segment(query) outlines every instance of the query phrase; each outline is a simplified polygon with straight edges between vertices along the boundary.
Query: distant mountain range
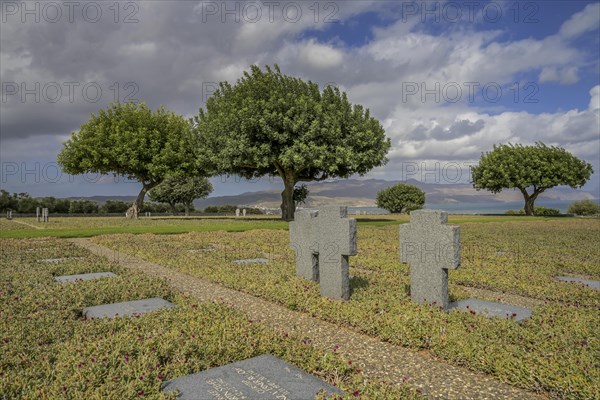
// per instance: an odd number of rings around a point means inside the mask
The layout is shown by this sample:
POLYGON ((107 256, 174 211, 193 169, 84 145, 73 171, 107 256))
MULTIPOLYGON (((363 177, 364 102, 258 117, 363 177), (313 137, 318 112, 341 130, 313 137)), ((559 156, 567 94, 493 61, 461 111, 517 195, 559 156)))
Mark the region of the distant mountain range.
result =
MULTIPOLYGON (((347 179, 343 180, 316 182, 306 184, 310 192, 305 207, 317 207, 328 204, 333 205, 337 204, 358 207, 374 207, 377 191, 398 183, 407 183, 415 185, 426 193, 426 200, 428 204, 489 203, 495 203, 499 204, 522 201, 522 194, 518 191, 506 190, 498 194, 493 194, 487 191, 477 191, 469 184, 445 184, 423 183, 415 180, 401 181, 390 181, 378 179, 347 179)), ((202 209, 208 206, 216 206, 229 204, 250 207, 257 207, 269 209, 279 209, 281 202, 281 194, 281 190, 250 192, 229 196, 219 196, 196 200, 194 204, 196 208, 202 209)), ((595 199, 594 193, 582 190, 574 190, 568 187, 557 187, 544 192, 538 199, 569 202, 584 199, 595 199)), ((108 200, 134 201, 135 196, 93 196, 84 198, 102 203, 108 200)), ((81 199, 81 197, 73 197, 70 199, 81 199)))
MULTIPOLYGON (((483 203, 504 203, 522 201, 522 194, 518 191, 506 190, 498 194, 493 194, 487 191, 477 191, 469 184, 440 184, 424 183, 414 180, 409 180, 404 182, 375 179, 360 180, 356 179, 348 179, 344 180, 317 182, 306 184, 310 192, 305 207, 317 207, 327 204, 336 204, 360 207, 369 207, 374 206, 377 192, 385 188, 398 183, 407 183, 415 185, 426 193, 426 202, 432 204, 483 203)), ((280 189, 271 191, 249 192, 233 196, 218 196, 195 201, 195 207, 202 208, 212 205, 223 205, 228 204, 275 209, 280 208, 281 198, 280 189)), ((574 190, 568 187, 558 187, 549 190, 540 195, 539 199, 562 201, 573 201, 595 197, 592 192, 580 190, 574 190)))

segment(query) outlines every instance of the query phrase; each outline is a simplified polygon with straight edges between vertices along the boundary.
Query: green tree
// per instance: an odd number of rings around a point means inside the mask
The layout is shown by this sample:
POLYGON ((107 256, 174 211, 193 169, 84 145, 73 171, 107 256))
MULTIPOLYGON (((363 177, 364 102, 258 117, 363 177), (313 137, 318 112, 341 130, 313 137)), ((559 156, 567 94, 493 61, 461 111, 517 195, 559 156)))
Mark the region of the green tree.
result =
POLYGON ((307 198, 309 194, 309 190, 305 184, 301 184, 300 186, 296 186, 294 189, 293 198, 295 207, 296 207, 301 204, 305 204, 307 198))
POLYGON ((95 201, 87 200, 75 200, 70 202, 70 206, 69 213, 74 214, 81 214, 98 213, 99 209, 98 205, 95 201))
POLYGON ((12 196, 8 191, 1 189, 0 192, 0 211, 4 212, 8 210, 16 210, 18 207, 18 200, 17 195, 15 192, 12 196))
POLYGON ((159 185, 150 191, 150 200, 158 202, 170 204, 173 213, 175 213, 177 204, 184 205, 185 215, 188 216, 194 200, 200 198, 205 198, 212 192, 213 188, 209 180, 205 177, 188 177, 181 175, 170 175, 159 185))
POLYGON ((40 205, 37 199, 33 198, 27 193, 21 193, 17 195, 17 213, 36 213, 36 207, 39 207, 40 205))
POLYGON ((403 212, 410 213, 410 211, 423 208, 425 201, 425 193, 416 186, 408 184, 396 184, 378 192, 376 198, 376 205, 380 208, 390 211, 392 213, 401 213, 403 212))
POLYGON ((100 211, 104 213, 124 213, 128 210, 129 206, 129 203, 119 200, 108 200, 100 207, 100 211))
POLYGON ((591 199, 583 199, 585 200, 576 201, 569 205, 568 209, 568 213, 571 214, 586 216, 589 215, 596 215, 600 214, 600 205, 595 201, 591 199))
POLYGON ((142 188, 128 213, 132 217, 137 218, 147 192, 162 182, 166 175, 179 172, 188 173, 193 171, 196 165, 189 123, 182 117, 161 107, 153 112, 143 103, 138 104, 128 103, 114 103, 105 110, 99 111, 97 115, 92 114, 90 120, 83 124, 78 132, 72 133, 71 138, 65 143, 57 159, 59 164, 65 172, 72 174, 93 173, 122 175, 128 178, 137 180, 142 184, 142 188))
POLYGON ((495 145, 493 150, 482 155, 478 165, 471 167, 473 187, 478 190, 485 189, 494 193, 498 193, 504 189, 519 189, 523 195, 525 202, 524 210, 527 215, 534 215, 534 204, 537 197, 547 189, 560 185, 567 185, 573 188, 582 187, 593 173, 592 165, 575 157, 564 149, 553 146, 548 146, 538 141, 534 146, 528 146, 508 144, 495 145))
POLYGON ((317 181, 335 177, 345 178, 355 174, 363 175, 375 167, 385 164, 390 143, 381 124, 360 105, 351 105, 345 93, 329 86, 321 92, 317 84, 294 77, 283 75, 277 65, 274 70, 267 66, 265 72, 255 65, 233 86, 224 81, 206 103, 206 110, 202 109, 192 122, 201 142, 206 145, 207 159, 220 172, 237 174, 248 179, 268 175, 281 177, 284 184, 282 195, 282 219, 293 220, 295 209, 293 195, 295 185, 299 182, 317 181))

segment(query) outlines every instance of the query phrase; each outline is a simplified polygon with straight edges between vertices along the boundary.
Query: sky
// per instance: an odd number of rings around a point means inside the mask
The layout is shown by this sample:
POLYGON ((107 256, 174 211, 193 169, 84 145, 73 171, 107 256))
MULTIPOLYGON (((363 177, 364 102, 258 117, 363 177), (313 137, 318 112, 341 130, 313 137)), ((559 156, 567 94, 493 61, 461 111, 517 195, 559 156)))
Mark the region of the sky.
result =
MULTIPOLYGON (((115 101, 145 101, 152 109, 162 105, 187 117, 195 116, 220 81, 234 82, 252 65, 279 65, 283 73, 326 85, 335 85, 347 93, 350 101, 365 106, 379 119, 392 143, 387 164, 361 177, 394 180, 415 179, 428 182, 453 183, 470 181, 469 166, 476 164, 482 152, 490 151, 496 143, 532 144, 539 141, 564 148, 593 165, 595 173, 584 189, 599 194, 600 182, 600 3, 596 1, 402 1, 229 1, 43 1, 0 1, 0 76, 1 80, 0 137, 1 188, 10 192, 27 192, 34 196, 136 195, 141 185, 119 177, 90 174, 73 177, 61 172, 55 161, 63 143, 94 113, 115 101)), ((253 182, 223 176, 213 178, 214 196, 283 188, 280 181, 266 177, 253 182)))

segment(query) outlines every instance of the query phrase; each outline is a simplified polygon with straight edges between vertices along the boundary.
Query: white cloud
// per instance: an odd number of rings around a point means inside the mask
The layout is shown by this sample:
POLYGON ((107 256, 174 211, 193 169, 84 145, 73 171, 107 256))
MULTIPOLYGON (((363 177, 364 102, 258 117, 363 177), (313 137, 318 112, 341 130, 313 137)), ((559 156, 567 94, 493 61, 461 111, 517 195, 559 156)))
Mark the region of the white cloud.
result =
POLYGON ((578 69, 575 65, 570 67, 561 68, 551 67, 544 67, 540 73, 539 78, 539 82, 550 82, 555 81, 564 84, 570 84, 578 82, 579 78, 578 73, 578 69))
POLYGON ((588 4, 581 12, 576 13, 563 23, 559 31, 560 36, 566 39, 571 39, 581 35, 581 34, 598 29, 600 26, 600 3, 596 3, 592 4, 588 4))

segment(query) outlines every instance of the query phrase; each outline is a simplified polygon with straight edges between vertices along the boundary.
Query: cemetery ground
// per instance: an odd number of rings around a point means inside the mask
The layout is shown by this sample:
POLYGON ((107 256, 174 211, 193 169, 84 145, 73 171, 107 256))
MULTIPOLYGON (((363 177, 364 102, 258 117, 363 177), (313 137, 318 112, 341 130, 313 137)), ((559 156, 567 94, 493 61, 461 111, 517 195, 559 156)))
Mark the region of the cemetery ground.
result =
POLYGON ((352 397, 356 393, 371 398, 395 399, 399 398, 418 399, 422 397, 408 387, 394 387, 389 384, 366 383, 360 371, 340 355, 318 349, 301 338, 276 332, 248 319, 245 315, 228 304, 217 302, 198 302, 188 296, 173 291, 165 281, 121 267, 115 263, 65 241, 64 240, 3 240, 2 247, 0 277, 0 399, 91 399, 176 398, 161 393, 161 385, 167 380, 267 353, 277 356, 341 388, 352 397), (174 303, 178 307, 131 318, 101 319, 86 319, 81 315, 84 307, 150 297, 161 297, 174 303), (54 281, 54 276, 78 274, 112 270, 118 277, 61 284, 54 281), (67 257, 63 263, 45 263, 40 258, 67 257))
POLYGON ((600 398, 600 292, 585 285, 554 279, 560 275, 600 280, 600 223, 599 219, 451 216, 448 222, 461 225, 462 266, 449 274, 451 301, 472 297, 533 308, 533 317, 521 323, 455 310, 449 313, 409 301, 409 267, 399 262, 398 224, 409 220, 404 216, 358 216, 358 256, 350 258, 351 298, 346 303, 320 297, 318 284, 297 278, 286 224, 265 216, 249 218, 156 218, 134 221, 112 218, 52 218, 46 228, 31 219, 21 220, 39 228, 0 219, 2 246, 0 344, 0 392, 27 398, 51 397, 65 390, 73 396, 131 398, 141 394, 159 398, 161 381, 269 352, 342 388, 350 398, 409 398, 418 396, 409 375, 403 385, 395 386, 369 381, 334 350, 311 345, 304 337, 294 337, 249 320, 245 314, 227 304, 198 302, 179 293, 155 275, 132 271, 116 264, 114 258, 122 253, 166 267, 172 271, 239 291, 339 326, 456 366, 476 371, 543 397, 575 399, 600 398), (85 306, 159 296, 176 303, 177 308, 130 319, 82 321, 81 310, 85 306), (114 271, 119 277, 62 286, 52 281, 54 275, 114 271), (116 251, 104 259, 59 238, 35 239, 42 236, 90 237, 92 242, 116 251), (234 263, 235 259, 268 259, 266 263, 234 263), (43 263, 39 259, 67 258, 63 263, 43 263))

